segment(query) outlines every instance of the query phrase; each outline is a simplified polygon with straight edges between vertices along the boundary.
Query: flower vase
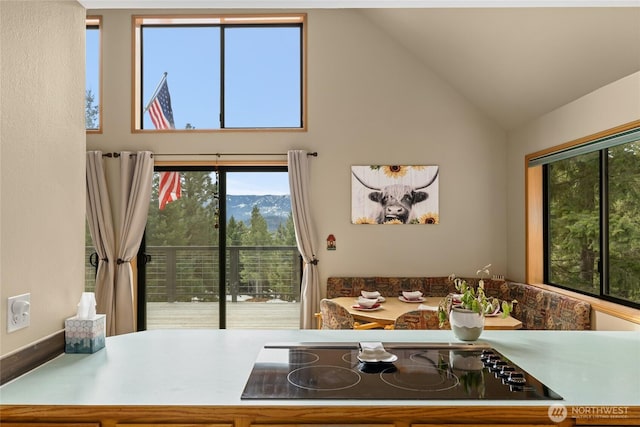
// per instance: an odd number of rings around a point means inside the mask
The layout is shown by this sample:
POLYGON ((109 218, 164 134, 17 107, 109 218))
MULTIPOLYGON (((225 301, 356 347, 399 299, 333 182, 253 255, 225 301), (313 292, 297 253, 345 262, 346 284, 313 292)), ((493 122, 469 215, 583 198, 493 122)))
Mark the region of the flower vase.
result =
POLYGON ((463 341, 474 341, 479 338, 484 328, 484 316, 478 313, 459 307, 452 307, 449 318, 452 331, 457 338, 463 341))

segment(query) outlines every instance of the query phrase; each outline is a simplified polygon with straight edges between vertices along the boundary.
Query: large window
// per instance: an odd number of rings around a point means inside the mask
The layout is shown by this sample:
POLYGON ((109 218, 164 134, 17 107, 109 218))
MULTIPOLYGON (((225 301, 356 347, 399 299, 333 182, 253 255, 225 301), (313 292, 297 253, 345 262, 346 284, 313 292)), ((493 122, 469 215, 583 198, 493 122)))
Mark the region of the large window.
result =
POLYGON ((165 114, 170 107, 173 122, 164 128, 180 130, 263 129, 304 129, 304 15, 290 15, 174 17, 134 17, 135 78, 134 129, 139 130, 154 130, 158 127, 151 117, 150 106, 165 81, 169 100, 164 106, 165 114))
POLYGON ((85 73, 86 88, 85 95, 85 125, 87 131, 98 132, 101 130, 101 85, 100 66, 101 62, 100 33, 101 18, 96 16, 91 16, 86 18, 86 66, 85 73))
POLYGON ((530 168, 542 167, 543 250, 544 255, 543 274, 544 282, 634 307, 640 307, 640 129, 635 128, 603 137, 561 150, 531 158, 528 163, 530 168))

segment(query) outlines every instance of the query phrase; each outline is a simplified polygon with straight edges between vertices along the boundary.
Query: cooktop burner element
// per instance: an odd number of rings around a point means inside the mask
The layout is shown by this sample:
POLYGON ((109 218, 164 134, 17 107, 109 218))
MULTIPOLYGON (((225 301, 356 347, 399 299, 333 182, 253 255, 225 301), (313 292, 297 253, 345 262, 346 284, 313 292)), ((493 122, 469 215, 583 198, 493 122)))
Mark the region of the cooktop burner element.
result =
POLYGON ((349 368, 337 366, 319 365, 315 366, 304 367, 295 369, 288 374, 287 379, 289 383, 297 387, 309 390, 322 390, 327 391, 348 389, 358 384, 361 379, 361 375, 357 372, 349 368))
POLYGON ((457 386, 460 384, 460 380, 454 373, 439 369, 423 365, 405 365, 402 370, 394 369, 385 369, 379 374, 382 381, 392 387, 417 392, 436 392, 448 390, 457 386))
POLYGON ((250 375, 242 395, 242 399, 422 399, 428 400, 439 399, 534 400, 557 400, 562 398, 495 350, 484 344, 424 344, 386 343, 383 348, 399 358, 393 363, 365 363, 358 360, 358 343, 286 344, 265 346, 261 351, 250 375))

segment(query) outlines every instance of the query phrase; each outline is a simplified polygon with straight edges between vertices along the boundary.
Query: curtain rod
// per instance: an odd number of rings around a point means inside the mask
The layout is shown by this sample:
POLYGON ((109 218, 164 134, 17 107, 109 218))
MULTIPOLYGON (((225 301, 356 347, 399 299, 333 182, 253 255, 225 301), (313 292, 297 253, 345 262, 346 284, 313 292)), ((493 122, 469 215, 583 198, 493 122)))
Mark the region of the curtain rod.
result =
MULTIPOLYGON (((114 158, 118 158, 121 157, 121 153, 117 152, 113 152, 111 153, 106 153, 102 154, 102 157, 114 158)), ((134 153, 130 153, 129 156, 130 157, 134 157, 138 154, 134 153)), ((153 158, 153 153, 152 156, 153 158)))
MULTIPOLYGON (((287 153, 158 153, 154 155, 157 156, 210 156, 214 156, 218 157, 225 156, 287 156, 287 153)), ((318 157, 318 152, 308 152, 307 155, 308 156, 318 157)))
MULTIPOLYGON (((225 156, 286 156, 288 153, 187 153, 158 153, 153 155, 154 157, 165 156, 214 156, 218 157, 225 156)), ((111 158, 118 158, 122 155, 118 152, 113 152, 111 153, 105 153, 101 156, 111 158)), ((315 152, 308 152, 307 156, 317 157, 319 153, 315 152)), ((130 155, 135 156, 135 154, 133 153, 130 155)))

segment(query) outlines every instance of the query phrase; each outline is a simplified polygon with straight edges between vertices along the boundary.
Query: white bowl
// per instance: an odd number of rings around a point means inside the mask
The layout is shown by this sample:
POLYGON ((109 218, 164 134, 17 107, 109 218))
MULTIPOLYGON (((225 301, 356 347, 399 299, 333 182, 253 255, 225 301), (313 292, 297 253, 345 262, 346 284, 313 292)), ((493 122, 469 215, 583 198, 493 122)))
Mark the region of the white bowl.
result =
POLYGON ((420 291, 403 291, 402 293, 404 298, 408 300, 416 300, 422 297, 422 292, 420 291))
POLYGON ((361 291, 361 293, 364 298, 371 299, 376 299, 380 297, 380 293, 377 291, 366 291, 365 290, 361 291))
POLYGON ((360 307, 369 308, 373 307, 377 302, 377 298, 373 299, 361 297, 359 298, 358 299, 358 304, 360 307))

